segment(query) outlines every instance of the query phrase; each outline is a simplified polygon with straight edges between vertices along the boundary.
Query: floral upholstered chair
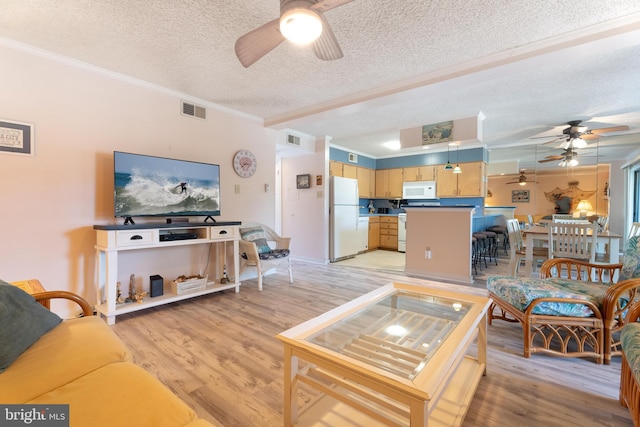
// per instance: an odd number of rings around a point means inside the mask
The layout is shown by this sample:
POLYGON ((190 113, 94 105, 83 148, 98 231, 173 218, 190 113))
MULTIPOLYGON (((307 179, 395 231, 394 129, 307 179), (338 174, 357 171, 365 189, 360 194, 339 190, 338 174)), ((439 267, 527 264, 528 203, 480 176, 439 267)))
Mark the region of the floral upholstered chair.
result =
POLYGON ((566 357, 593 357, 597 363, 609 364, 612 356, 621 355, 620 332, 624 325, 627 311, 640 303, 640 248, 637 243, 640 237, 630 238, 625 248, 624 264, 594 264, 586 261, 564 258, 556 258, 545 261, 541 268, 539 278, 504 276, 492 276, 487 279, 487 288, 493 301, 489 315, 489 323, 495 319, 521 323, 524 335, 524 356, 528 359, 535 351, 566 357))
POLYGON ((262 291, 263 276, 271 270, 278 268, 287 268, 289 275, 289 283, 293 283, 292 273, 290 259, 290 243, 291 239, 288 237, 281 237, 270 228, 263 224, 257 223, 243 223, 240 229, 241 239, 239 243, 240 257, 240 277, 247 277, 246 273, 250 270, 255 269, 258 280, 258 289, 262 291))

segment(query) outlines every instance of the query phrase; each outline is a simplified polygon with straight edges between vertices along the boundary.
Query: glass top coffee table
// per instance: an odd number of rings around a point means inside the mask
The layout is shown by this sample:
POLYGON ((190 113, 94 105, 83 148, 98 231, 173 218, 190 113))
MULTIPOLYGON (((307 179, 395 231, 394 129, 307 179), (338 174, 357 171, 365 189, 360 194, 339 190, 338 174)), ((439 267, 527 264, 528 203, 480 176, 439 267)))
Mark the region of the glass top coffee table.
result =
POLYGON ((371 426, 375 425, 454 426, 461 424, 486 366, 486 315, 490 302, 488 298, 439 290, 421 286, 392 283, 293 328, 278 335, 285 347, 284 407, 285 425, 311 425, 371 426), (299 384, 319 390, 322 394, 299 408, 299 384))

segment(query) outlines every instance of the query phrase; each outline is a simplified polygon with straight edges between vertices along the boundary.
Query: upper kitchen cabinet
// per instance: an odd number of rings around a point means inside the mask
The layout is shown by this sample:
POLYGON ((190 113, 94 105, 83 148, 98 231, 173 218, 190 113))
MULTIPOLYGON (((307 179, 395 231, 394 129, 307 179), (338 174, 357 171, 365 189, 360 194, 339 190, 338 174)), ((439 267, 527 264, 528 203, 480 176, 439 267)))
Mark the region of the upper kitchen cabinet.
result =
POLYGON ((342 177, 343 175, 343 163, 342 163, 335 161, 330 161, 329 166, 329 172, 330 176, 338 176, 342 177))
POLYGON ((439 165, 436 170, 437 192, 438 197, 485 197, 486 165, 484 162, 471 162, 469 163, 461 163, 460 166, 462 173, 458 174, 454 174, 452 170, 445 170, 443 165, 439 165))
POLYGON ((338 176, 348 178, 357 179, 357 168, 356 166, 343 163, 335 161, 330 161, 329 170, 331 176, 338 176))
POLYGON ((375 197, 375 170, 361 167, 357 167, 357 177, 358 183, 359 197, 366 198, 371 198, 375 197))
POLYGON ((402 198, 402 187, 404 171, 403 169, 383 169, 375 171, 375 196, 378 198, 402 198))
POLYGON ((426 166, 410 167, 404 167, 404 182, 429 181, 436 181, 436 172, 437 166, 431 165, 424 165, 426 166))

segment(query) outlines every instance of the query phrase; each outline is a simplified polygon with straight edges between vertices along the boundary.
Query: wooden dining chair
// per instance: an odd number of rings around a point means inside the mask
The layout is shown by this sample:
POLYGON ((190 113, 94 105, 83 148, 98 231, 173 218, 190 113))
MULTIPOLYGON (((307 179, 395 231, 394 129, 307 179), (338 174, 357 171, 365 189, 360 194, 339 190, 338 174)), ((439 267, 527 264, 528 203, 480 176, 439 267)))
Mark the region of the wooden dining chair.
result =
MULTIPOLYGON (((509 271, 511 276, 517 276, 521 262, 526 256, 526 250, 523 239, 518 220, 516 219, 506 219, 507 231, 509 236, 510 250, 510 256, 509 271)), ((542 247, 533 247, 533 254, 532 271, 534 271, 535 267, 539 260, 547 260, 547 249, 542 247)))
POLYGON ((593 263, 595 260, 595 252, 598 227, 597 223, 589 223, 585 224, 579 223, 566 223, 552 222, 549 226, 549 240, 548 255, 549 259, 556 258, 567 258, 579 260, 583 260, 593 263))

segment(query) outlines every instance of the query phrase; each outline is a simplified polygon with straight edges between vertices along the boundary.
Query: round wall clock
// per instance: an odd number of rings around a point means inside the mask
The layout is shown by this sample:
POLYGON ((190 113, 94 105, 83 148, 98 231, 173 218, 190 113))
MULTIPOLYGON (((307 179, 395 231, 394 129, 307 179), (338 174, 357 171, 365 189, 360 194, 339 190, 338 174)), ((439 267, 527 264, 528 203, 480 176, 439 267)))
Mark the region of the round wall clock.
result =
POLYGON ((255 173, 257 166, 256 158, 250 151, 246 150, 239 150, 235 155, 233 161, 234 170, 239 176, 244 178, 252 176, 255 173))

